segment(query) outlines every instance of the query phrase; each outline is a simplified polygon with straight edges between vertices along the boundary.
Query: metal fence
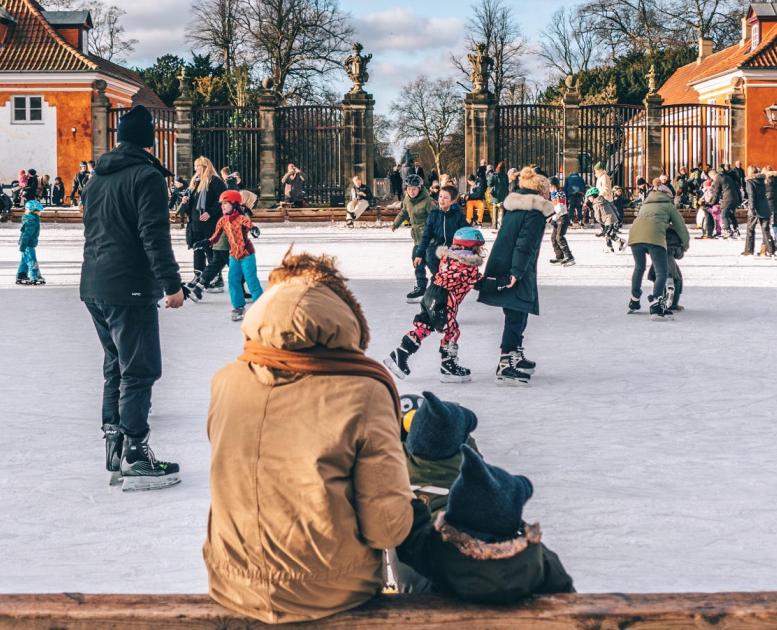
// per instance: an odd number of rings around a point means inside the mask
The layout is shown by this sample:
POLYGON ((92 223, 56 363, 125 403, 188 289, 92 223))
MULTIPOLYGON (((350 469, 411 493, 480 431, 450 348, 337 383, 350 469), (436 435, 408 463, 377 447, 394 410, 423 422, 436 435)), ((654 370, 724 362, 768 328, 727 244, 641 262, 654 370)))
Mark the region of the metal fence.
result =
POLYGON ((254 190, 258 189, 260 181, 260 147, 261 133, 258 109, 251 107, 238 107, 221 106, 197 108, 193 110, 193 154, 195 159, 201 155, 210 159, 217 171, 226 166, 232 172, 236 171, 240 173, 243 187, 254 190))
POLYGON ((593 184, 595 180, 594 167, 595 163, 602 163, 610 175, 614 185, 620 186, 630 193, 635 187, 637 178, 646 176, 647 125, 645 107, 636 105, 588 105, 580 107, 580 141, 581 153, 579 157, 580 171, 587 182, 593 184))
POLYGON ((559 174, 563 161, 563 135, 564 115, 563 108, 559 106, 525 104, 521 105, 501 105, 496 107, 496 133, 495 152, 497 161, 505 160, 509 167, 519 168, 531 164, 536 164, 550 175, 559 174))
POLYGON ((730 161, 730 112, 728 106, 694 104, 668 105, 662 107, 662 162, 664 171, 672 176, 677 173, 680 167, 686 167, 690 170, 697 166, 714 168, 730 161))
MULTIPOLYGON (((148 108, 153 118, 155 130, 155 142, 153 153, 169 171, 175 172, 175 110, 166 108, 148 108)), ((108 110, 108 144, 110 150, 117 145, 118 122, 130 108, 114 108, 108 110)))
POLYGON ((291 162, 301 169, 305 177, 305 199, 312 204, 334 205, 343 199, 346 184, 344 180, 345 164, 343 112, 341 108, 336 106, 294 106, 277 108, 276 113, 278 182, 279 186, 278 195, 282 194, 280 180, 291 162))

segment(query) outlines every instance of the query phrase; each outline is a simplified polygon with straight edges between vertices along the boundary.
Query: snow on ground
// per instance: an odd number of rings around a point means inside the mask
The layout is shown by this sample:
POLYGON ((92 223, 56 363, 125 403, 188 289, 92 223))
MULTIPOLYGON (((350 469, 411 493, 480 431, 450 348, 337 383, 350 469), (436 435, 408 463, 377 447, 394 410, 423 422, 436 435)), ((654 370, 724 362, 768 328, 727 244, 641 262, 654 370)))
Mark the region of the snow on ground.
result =
MULTIPOLYGON (((652 323, 645 314, 626 316, 631 256, 606 254, 591 231, 569 234, 578 265, 568 269, 550 268, 550 245, 542 246, 540 272, 542 317, 529 319, 526 353, 540 364, 531 388, 505 390, 493 384, 501 326, 500 312, 467 299, 461 311, 461 361, 475 372, 473 384, 443 385, 437 382, 437 339, 429 339, 416 358, 413 375, 399 385, 402 392, 432 391, 471 407, 480 417, 476 436, 488 460, 532 478, 536 492, 523 514, 542 523, 545 543, 558 551, 581 592, 777 590, 777 459, 773 354, 777 339, 777 261, 739 257, 743 242, 695 241, 682 266, 686 278, 685 311, 672 323, 652 323)), ((0 592, 204 592, 208 586, 200 552, 207 518, 209 449, 204 429, 212 373, 241 352, 239 326, 230 322, 226 294, 174 312, 161 310, 164 376, 155 389, 151 441, 158 455, 180 461, 184 483, 165 491, 131 494, 108 486, 100 431, 101 349, 76 289, 82 244, 80 226, 43 225, 39 256, 48 287, 14 287, 18 225, 0 225, 0 300, 3 326, 0 348, 0 592)), ((292 241, 300 248, 337 254, 367 312, 374 333, 370 355, 382 359, 408 328, 416 308, 402 299, 412 284, 408 231, 309 226, 268 226, 257 244, 262 281, 292 241)), ((192 260, 175 228, 176 254, 188 274, 192 260)))

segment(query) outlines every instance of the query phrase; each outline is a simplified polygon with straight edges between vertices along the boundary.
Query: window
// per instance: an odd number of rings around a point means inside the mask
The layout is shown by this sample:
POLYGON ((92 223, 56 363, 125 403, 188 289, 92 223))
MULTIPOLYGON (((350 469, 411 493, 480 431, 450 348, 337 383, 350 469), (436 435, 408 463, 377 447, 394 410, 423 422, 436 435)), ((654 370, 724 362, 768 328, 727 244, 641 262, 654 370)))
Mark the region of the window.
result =
POLYGON ((755 50, 760 43, 760 24, 761 23, 757 22, 751 25, 751 50, 755 50))
POLYGON ((42 97, 38 96, 13 96, 12 122, 19 124, 42 123, 42 97))

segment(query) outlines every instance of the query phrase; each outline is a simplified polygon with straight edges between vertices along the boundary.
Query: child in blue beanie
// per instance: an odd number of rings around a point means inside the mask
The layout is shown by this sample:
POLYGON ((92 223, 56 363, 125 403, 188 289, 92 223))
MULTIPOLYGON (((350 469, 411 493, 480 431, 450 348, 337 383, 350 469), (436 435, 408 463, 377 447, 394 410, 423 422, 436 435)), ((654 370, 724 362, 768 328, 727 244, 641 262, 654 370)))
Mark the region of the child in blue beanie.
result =
POLYGON ((464 444, 460 472, 450 489, 446 511, 440 511, 434 521, 426 504, 419 500, 413 500, 414 522, 410 535, 397 549, 398 559, 432 582, 432 591, 449 594, 473 602, 495 604, 511 603, 535 594, 574 592, 573 583, 556 554, 542 544, 539 524, 529 525, 522 520, 522 509, 533 493, 533 485, 525 476, 511 474, 497 467, 487 464, 475 450, 464 444))

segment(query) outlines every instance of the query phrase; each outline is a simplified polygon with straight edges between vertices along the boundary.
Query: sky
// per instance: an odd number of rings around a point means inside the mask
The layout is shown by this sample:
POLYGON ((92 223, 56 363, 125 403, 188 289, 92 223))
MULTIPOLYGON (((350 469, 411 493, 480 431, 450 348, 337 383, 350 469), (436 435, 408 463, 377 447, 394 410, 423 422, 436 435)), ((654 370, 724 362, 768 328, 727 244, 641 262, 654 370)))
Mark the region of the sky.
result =
MULTIPOLYGON (((470 0, 452 0, 424 3, 406 0, 372 0, 369 4, 359 0, 340 0, 341 8, 352 15, 357 39, 373 57, 368 67, 370 79, 365 89, 375 96, 377 113, 387 113, 392 100, 396 98, 403 84, 422 74, 432 77, 455 76, 449 62, 450 51, 462 51, 466 24, 470 10, 470 0)), ((133 0, 120 3, 126 14, 122 20, 128 36, 138 40, 135 51, 127 60, 128 65, 141 67, 152 64, 157 57, 169 53, 189 57, 194 44, 185 40, 192 0, 133 0)), ((548 25, 554 10, 577 3, 560 0, 544 0, 538 5, 537 0, 512 0, 515 14, 525 35, 535 46, 541 32, 548 25)), ((534 57, 528 57, 526 63, 529 79, 542 83, 547 74, 542 62, 534 57)), ((338 84, 345 93, 349 85, 343 72, 338 84)))

